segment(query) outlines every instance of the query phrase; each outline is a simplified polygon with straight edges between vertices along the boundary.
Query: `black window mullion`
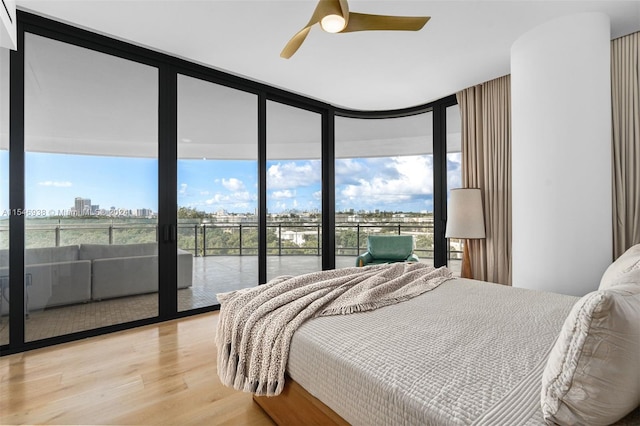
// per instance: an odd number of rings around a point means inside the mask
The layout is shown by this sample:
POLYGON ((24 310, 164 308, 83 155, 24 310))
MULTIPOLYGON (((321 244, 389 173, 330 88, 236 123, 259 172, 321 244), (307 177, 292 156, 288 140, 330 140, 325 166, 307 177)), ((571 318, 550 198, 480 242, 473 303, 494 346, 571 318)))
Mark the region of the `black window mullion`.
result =
POLYGON ((446 177, 447 173, 446 166, 446 108, 441 104, 435 106, 433 110, 433 162, 434 186, 434 266, 439 267, 447 264, 447 255, 445 234, 446 218, 446 177))
POLYGON ((25 67, 24 42, 24 27, 18 19, 17 26, 17 40, 18 50, 10 51, 10 113, 9 124, 10 128, 9 165, 10 174, 9 181, 9 206, 10 210, 9 227, 9 288, 11 296, 10 300, 9 327, 9 348, 23 347, 25 340, 25 271, 24 265, 25 255, 25 217, 21 213, 25 207, 25 192, 24 188, 25 174, 24 131, 25 120, 24 97, 24 71, 25 67))
POLYGON ((322 167, 322 270, 335 269, 335 115, 334 110, 330 109, 322 113, 322 155, 321 159, 322 167))
POLYGON ((434 266, 438 267, 447 265, 448 255, 448 244, 445 235, 447 211, 447 129, 446 114, 447 108, 457 104, 457 100, 455 95, 451 95, 436 102, 433 108, 433 140, 434 170, 434 266))
POLYGON ((167 65, 159 67, 159 81, 158 166, 158 221, 159 285, 158 313, 161 318, 169 318, 175 316, 177 312, 177 74, 173 67, 167 65))
POLYGON ((260 93, 258 97, 258 284, 264 284, 267 280, 267 184, 266 180, 267 172, 266 161, 267 163, 267 98, 265 93, 260 93))

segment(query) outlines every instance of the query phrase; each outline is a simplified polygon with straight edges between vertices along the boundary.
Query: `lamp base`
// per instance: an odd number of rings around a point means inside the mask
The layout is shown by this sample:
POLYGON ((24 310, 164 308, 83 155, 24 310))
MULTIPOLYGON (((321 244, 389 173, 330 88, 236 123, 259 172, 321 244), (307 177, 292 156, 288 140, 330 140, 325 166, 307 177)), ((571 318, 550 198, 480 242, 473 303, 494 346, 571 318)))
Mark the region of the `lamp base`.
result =
POLYGON ((463 244, 463 253, 461 271, 461 277, 466 278, 473 279, 473 275, 471 266, 471 262, 468 247, 469 241, 465 240, 463 244))

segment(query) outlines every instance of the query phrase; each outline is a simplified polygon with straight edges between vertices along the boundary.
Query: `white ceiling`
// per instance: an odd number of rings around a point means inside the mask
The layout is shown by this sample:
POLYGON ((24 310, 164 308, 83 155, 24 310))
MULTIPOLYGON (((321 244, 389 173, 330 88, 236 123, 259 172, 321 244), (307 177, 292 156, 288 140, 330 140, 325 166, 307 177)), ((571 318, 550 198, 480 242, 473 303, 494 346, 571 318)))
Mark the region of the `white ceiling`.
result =
POLYGON ((563 15, 589 11, 600 11, 611 17, 612 38, 640 30, 640 1, 518 1, 486 1, 350 0, 350 9, 361 13, 432 16, 425 28, 418 32, 367 32, 329 35, 314 27, 298 52, 288 61, 278 55, 286 43, 308 20, 315 6, 315 1, 232 0, 16 0, 18 8, 215 68, 324 101, 336 106, 364 110, 396 109, 422 104, 454 93, 459 90, 509 73, 510 47, 523 33, 544 22, 563 15))

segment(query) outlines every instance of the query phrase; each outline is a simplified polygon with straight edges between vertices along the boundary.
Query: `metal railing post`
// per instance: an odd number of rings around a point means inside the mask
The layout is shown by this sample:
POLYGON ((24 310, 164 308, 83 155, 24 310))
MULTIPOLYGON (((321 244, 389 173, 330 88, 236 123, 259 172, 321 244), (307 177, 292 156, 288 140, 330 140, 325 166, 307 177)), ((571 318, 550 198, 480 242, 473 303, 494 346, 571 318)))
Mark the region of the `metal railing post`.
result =
POLYGON ((55 247, 59 247, 60 245, 60 225, 58 224, 55 229, 55 247))
POLYGON ((321 237, 321 229, 319 223, 317 226, 316 224, 317 230, 317 256, 321 256, 321 243, 320 245, 321 237))
POLYGON ((243 243, 242 234, 242 223, 240 223, 239 226, 239 255, 242 256, 242 241, 243 243))
POLYGON ((203 224, 202 229, 202 245, 203 247, 202 252, 202 256, 205 257, 206 257, 207 253, 206 240, 206 228, 207 228, 206 224, 203 224))
MULTIPOLYGON (((109 245, 112 245, 113 243, 113 224, 110 224, 108 230, 108 235, 109 245)), ((156 226, 156 243, 158 240, 158 230, 156 226)))
POLYGON ((278 225, 278 255, 281 256, 282 254, 282 239, 281 234, 282 230, 281 228, 282 224, 280 222, 278 225))
POLYGON ((198 224, 194 224, 194 256, 197 257, 198 257, 199 252, 198 247, 199 249, 198 238, 198 224))

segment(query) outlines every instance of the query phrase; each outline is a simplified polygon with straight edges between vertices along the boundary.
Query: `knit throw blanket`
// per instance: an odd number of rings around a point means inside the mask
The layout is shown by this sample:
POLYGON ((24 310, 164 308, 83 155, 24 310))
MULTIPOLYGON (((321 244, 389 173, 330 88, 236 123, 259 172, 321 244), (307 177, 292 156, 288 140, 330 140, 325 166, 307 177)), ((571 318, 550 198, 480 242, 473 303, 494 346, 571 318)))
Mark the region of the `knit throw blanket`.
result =
POLYGON ((233 388, 258 395, 276 396, 282 391, 291 338, 298 327, 305 321, 313 317, 361 312, 370 310, 407 300, 435 288, 444 281, 452 278, 451 272, 444 267, 438 269, 419 263, 396 263, 391 264, 346 268, 318 272, 297 276, 283 276, 273 279, 265 285, 216 295, 221 303, 216 339, 218 357, 217 370, 222 383, 233 388))

